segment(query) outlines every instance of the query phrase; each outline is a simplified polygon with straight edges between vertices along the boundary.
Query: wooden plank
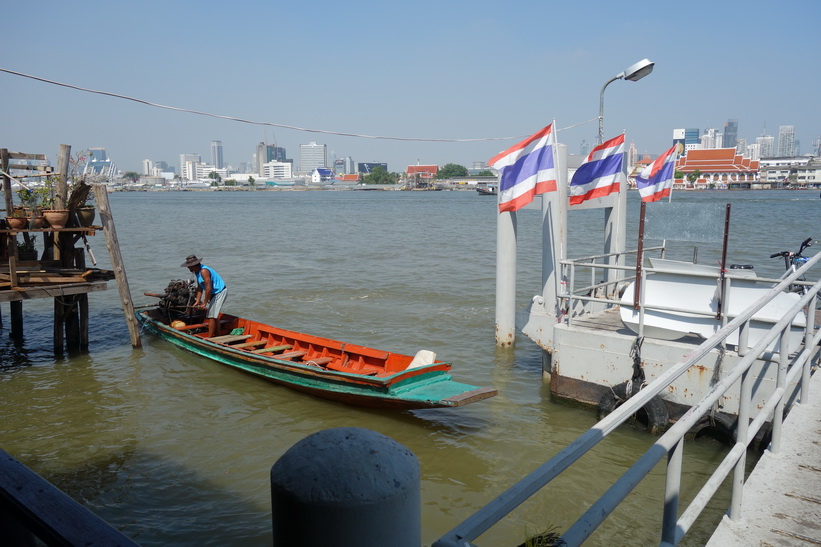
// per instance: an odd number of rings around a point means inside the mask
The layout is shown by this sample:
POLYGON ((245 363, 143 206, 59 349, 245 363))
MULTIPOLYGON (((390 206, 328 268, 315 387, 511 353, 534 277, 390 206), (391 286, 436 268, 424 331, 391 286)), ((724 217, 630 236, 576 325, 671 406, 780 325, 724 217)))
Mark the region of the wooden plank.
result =
POLYGON ((246 340, 252 337, 252 335, 223 335, 209 338, 205 338, 205 340, 216 343, 226 344, 230 344, 233 342, 237 342, 246 340))
POLYGON ((274 358, 287 360, 295 358, 302 357, 307 354, 307 351, 300 350, 294 351, 277 354, 271 356, 274 358))
POLYGON ((94 193, 98 211, 106 239, 107 246, 119 293, 120 300, 129 330, 130 338, 133 347, 141 347, 140 327, 136 318, 124 264, 118 242, 113 218, 108 197, 107 188, 101 184, 94 184, 94 193))
MULTIPOLYGON (((305 360, 304 359, 304 363, 310 365, 323 366, 328 364, 335 359, 331 357, 324 357, 320 358, 305 360)), ((353 372, 352 369, 344 369, 344 371, 348 371, 353 372)))
POLYGON ((122 547, 137 546, 136 543, 15 459, 5 451, 0 450, 0 496, 4 501, 4 513, 19 519, 23 526, 34 533, 47 545, 117 545, 122 547))
POLYGON ((38 160, 45 161, 46 159, 46 154, 29 153, 25 153, 13 151, 8 151, 8 156, 10 159, 27 160, 38 160))
POLYGON ((282 345, 278 346, 270 346, 272 347, 258 349, 253 351, 255 353, 266 353, 286 350, 294 347, 291 345, 282 345))
POLYGON ((266 340, 259 340, 232 345, 235 348, 242 349, 259 346, 264 345, 269 341, 266 340))
POLYGON ((56 290, 60 295, 77 294, 108 290, 107 282, 91 282, 93 283, 41 286, 30 286, 26 288, 18 287, 12 287, 12 290, 8 290, 0 291, 0 302, 9 302, 26 300, 30 300, 36 298, 53 298, 56 290))
MULTIPOLYGON (((43 166, 39 165, 17 164, 13 164, 9 163, 9 170, 39 170, 43 168, 43 166)), ((24 175, 25 177, 36 176, 49 176, 54 173, 48 172, 44 172, 41 174, 31 174, 27 173, 24 175)))
POLYGON ((22 273, 18 273, 18 284, 54 284, 77 283, 86 283, 87 280, 78 276, 68 277, 70 276, 34 276, 22 273))

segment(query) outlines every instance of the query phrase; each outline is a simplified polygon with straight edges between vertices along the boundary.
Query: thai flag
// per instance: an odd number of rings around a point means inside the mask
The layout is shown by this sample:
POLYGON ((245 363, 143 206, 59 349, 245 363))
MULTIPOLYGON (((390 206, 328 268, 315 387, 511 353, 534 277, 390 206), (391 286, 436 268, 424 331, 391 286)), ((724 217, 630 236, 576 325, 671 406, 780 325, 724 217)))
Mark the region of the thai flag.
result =
POLYGON ((625 136, 623 134, 597 146, 590 152, 585 161, 574 174, 571 181, 569 204, 574 205, 579 204, 587 200, 606 196, 613 192, 618 192, 622 184, 626 183, 626 175, 624 171, 624 146, 625 136))
POLYGON ((530 137, 488 160, 489 165, 499 171, 500 176, 499 191, 499 212, 516 211, 532 201, 535 195, 557 190, 556 184, 555 133, 553 129, 554 124, 550 124, 530 137))
POLYGON ((637 187, 644 202, 658 201, 670 195, 672 189, 675 165, 675 162, 678 155, 678 143, 657 158, 640 173, 636 178, 637 187))

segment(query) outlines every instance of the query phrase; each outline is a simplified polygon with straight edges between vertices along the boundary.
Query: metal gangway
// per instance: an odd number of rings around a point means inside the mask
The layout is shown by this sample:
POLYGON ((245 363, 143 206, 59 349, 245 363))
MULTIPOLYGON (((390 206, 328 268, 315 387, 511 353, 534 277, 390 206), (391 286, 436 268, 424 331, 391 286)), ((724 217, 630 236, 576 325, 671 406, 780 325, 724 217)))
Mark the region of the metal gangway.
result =
MULTIPOLYGON (((751 306, 731 320, 725 316, 723 326, 685 358, 667 370, 565 448, 435 542, 434 547, 466 547, 515 509, 576 463, 606 437, 713 350, 723 346, 730 335, 738 331, 737 351, 741 359, 737 365, 660 437, 560 537, 567 546, 581 545, 659 462, 666 458, 667 463, 660 545, 675 545, 680 542, 728 476, 732 473, 732 493, 728 517, 736 521, 741 517, 747 449, 768 421, 772 426, 770 451, 777 454, 781 449, 782 423, 788 404, 795 393, 799 404, 809 402, 809 384, 812 368, 819 365, 821 332, 816 324, 816 311, 820 302, 821 282, 803 283, 804 275, 821 261, 819 252, 797 270, 786 275, 751 306), (689 504, 681 510, 681 478, 686 435, 738 381, 740 384, 740 396, 735 443, 689 504), (777 339, 781 348, 789 348, 788 340, 794 321, 803 312, 806 316, 802 344, 794 353, 779 351, 776 387, 757 412, 753 400, 754 376, 750 368, 777 339), (801 287, 802 296, 753 347, 747 347, 750 323, 755 313, 782 292, 797 286, 801 287)), ((607 299, 608 286, 595 282, 595 272, 590 286, 578 289, 573 286, 574 275, 571 271, 565 278, 571 280, 567 289, 560 297, 571 304, 565 321, 572 321, 573 300, 614 304, 612 297, 607 299)), ((568 267, 583 266, 584 262, 562 261, 568 267)), ((586 267, 593 269, 606 266, 587 263, 586 267)), ((637 277, 644 277, 654 269, 648 269, 637 277)), ((628 270, 614 264, 611 268, 628 270)), ((641 310, 648 308, 641 302, 641 310)))

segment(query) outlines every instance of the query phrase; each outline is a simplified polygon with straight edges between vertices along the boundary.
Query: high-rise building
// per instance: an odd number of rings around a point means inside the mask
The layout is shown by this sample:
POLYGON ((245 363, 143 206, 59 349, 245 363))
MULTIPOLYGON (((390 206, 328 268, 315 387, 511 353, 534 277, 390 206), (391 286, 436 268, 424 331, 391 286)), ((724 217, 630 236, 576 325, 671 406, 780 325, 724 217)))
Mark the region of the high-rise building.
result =
POLYGON ((200 154, 180 154, 180 176, 186 180, 196 180, 194 165, 200 163, 201 159, 200 154))
POLYGON ((704 133, 700 138, 700 149, 712 149, 723 148, 723 135, 715 129, 706 129, 704 133))
POLYGON ((90 148, 89 151, 91 161, 103 162, 108 160, 107 153, 105 148, 90 148))
POLYGON ((775 156, 774 155, 774 137, 768 135, 764 135, 756 138, 756 143, 758 147, 759 158, 761 159, 775 156))
POLYGON ((312 141, 307 144, 300 144, 300 172, 305 173, 312 173, 315 169, 327 167, 327 146, 323 144, 318 144, 312 141))
POLYGON ((697 128, 688 128, 684 130, 685 134, 685 150, 697 149, 701 145, 700 138, 700 130, 697 128))
POLYGON ((152 160, 148 159, 144 159, 142 163, 143 164, 142 173, 144 175, 151 175, 154 166, 152 160))
POLYGON ((744 138, 736 138, 736 148, 737 152, 743 156, 747 156, 747 140, 744 138))
POLYGON ((260 176, 265 176, 264 164, 271 162, 285 162, 287 161, 285 148, 274 145, 269 145, 261 141, 257 146, 257 151, 255 156, 257 171, 260 176))
POLYGON ((211 164, 220 169, 224 167, 223 156, 223 147, 221 141, 215 140, 211 142, 211 164))
POLYGON ((734 119, 729 119, 724 125, 724 130, 723 147, 728 148, 737 147, 738 135, 738 120, 734 119))
POLYGON ((793 125, 785 125, 779 127, 778 145, 777 156, 784 157, 796 156, 795 135, 795 129, 793 125))
POLYGON ((89 148, 89 155, 82 173, 86 174, 95 174, 102 175, 112 179, 116 172, 116 168, 112 160, 107 157, 107 153, 105 148, 89 148))
POLYGON ((638 159, 638 152, 635 143, 631 140, 627 153, 627 172, 630 173, 632 172, 635 166, 638 159))

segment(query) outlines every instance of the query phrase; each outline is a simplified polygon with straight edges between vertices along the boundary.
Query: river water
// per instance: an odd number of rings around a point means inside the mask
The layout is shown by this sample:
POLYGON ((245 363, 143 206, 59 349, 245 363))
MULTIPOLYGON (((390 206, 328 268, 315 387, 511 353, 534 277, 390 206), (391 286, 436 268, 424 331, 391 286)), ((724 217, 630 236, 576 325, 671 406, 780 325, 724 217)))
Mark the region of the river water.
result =
MULTIPOLYGON (((1 447, 143 545, 265 545, 271 542, 269 472, 276 460, 296 442, 322 429, 353 426, 373 429, 405 445, 419 457, 421 469, 423 543, 431 543, 568 444, 596 422, 595 412, 551 400, 549 386, 541 379, 540 348, 519 333, 514 349, 495 348, 495 200, 472 192, 269 191, 265 192, 156 192, 111 194, 110 201, 135 305, 152 302, 143 292, 161 292, 171 280, 189 277, 180 265, 188 254, 196 254, 223 276, 230 290, 225 310, 286 328, 409 354, 427 348, 454 364, 452 375, 461 382, 496 386, 499 396, 459 409, 398 412, 360 409, 324 401, 255 379, 145 335, 142 349, 131 349, 114 282, 108 291, 90 294, 91 344, 90 354, 55 358, 51 351, 51 301, 25 303, 26 336, 22 344, 9 341, 7 320, 0 337, 1 447)), ((654 440, 645 433, 625 427, 604 442, 581 462, 477 540, 480 545, 518 545, 531 533, 565 528, 654 440)), ((783 267, 768 256, 795 247, 819 227, 821 201, 815 192, 713 192, 675 193, 674 203, 690 202, 723 210, 723 203, 732 203, 730 261, 754 263, 759 272, 777 276, 783 267)), ((661 464, 589 541, 590 545, 658 543, 664 470, 661 464)), ((535 211, 519 212, 518 307, 523 307, 540 288, 540 214, 535 211)), ((690 498, 726 449, 711 440, 686 445, 684 495, 690 498)), ((584 211, 570 214, 570 256, 600 253, 602 211, 584 211)), ((726 487, 698 522, 685 544, 702 545, 729 503, 726 487)), ((635 248, 638 201, 633 192, 629 197, 628 247, 635 248)), ((102 234, 90 240, 101 268, 110 267, 102 234)), ((715 263, 718 246, 699 250, 699 262, 715 263)))

